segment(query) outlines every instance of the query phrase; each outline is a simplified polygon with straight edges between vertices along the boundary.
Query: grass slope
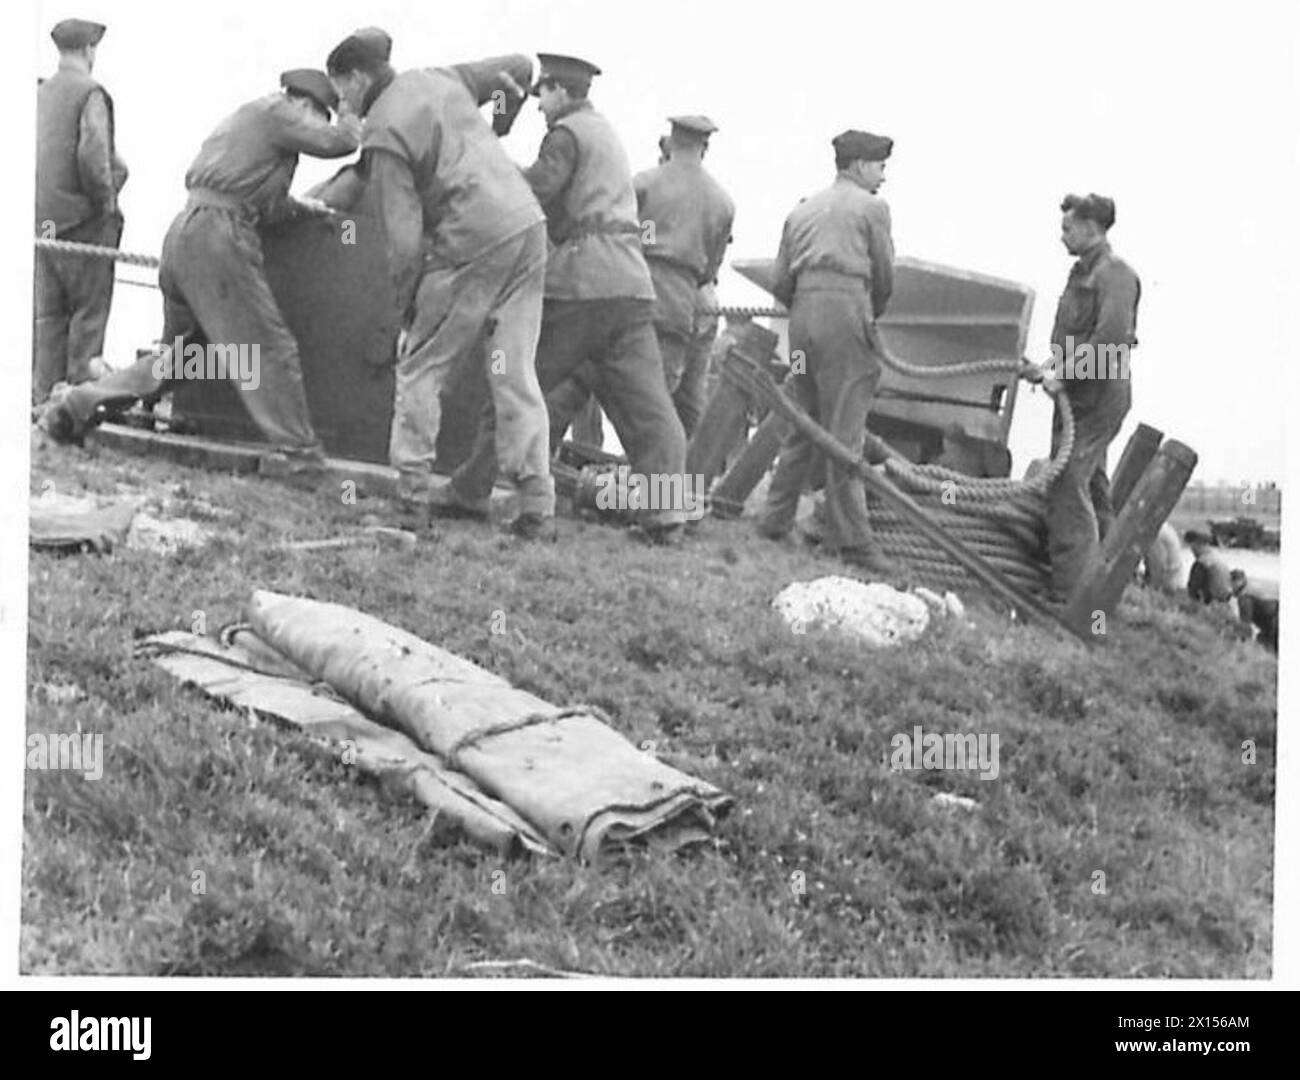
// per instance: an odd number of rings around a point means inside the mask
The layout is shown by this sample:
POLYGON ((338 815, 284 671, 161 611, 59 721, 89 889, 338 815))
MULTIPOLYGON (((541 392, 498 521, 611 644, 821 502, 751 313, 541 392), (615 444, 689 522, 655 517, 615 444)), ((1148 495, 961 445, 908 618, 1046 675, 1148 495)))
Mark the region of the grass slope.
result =
POLYGON ((467 972, 474 961, 525 958, 552 967, 623 976, 1265 976, 1270 972, 1276 660, 1257 646, 1235 642, 1224 620, 1143 594, 1131 595, 1110 648, 1091 652, 974 609, 975 628, 936 626, 921 643, 876 653, 823 633, 790 634, 768 606, 782 584, 846 570, 810 552, 759 541, 744 523, 708 522, 682 551, 646 550, 615 529, 564 519, 558 545, 525 546, 476 525, 454 525, 412 553, 362 548, 289 553, 278 542, 344 533, 377 504, 316 501, 277 486, 117 456, 51 448, 34 451, 34 490, 51 478, 60 492, 136 487, 226 534, 191 553, 30 558, 29 733, 102 732, 106 759, 101 781, 62 771, 26 772, 21 967, 27 973, 437 976, 467 972), (596 702, 626 736, 733 794, 738 802, 713 848, 679 858, 646 854, 604 869, 553 861, 505 863, 432 830, 417 804, 393 797, 309 741, 213 705, 131 654, 133 638, 156 631, 233 621, 255 586, 350 604, 452 649, 552 702, 596 702), (927 731, 999 733, 1002 769, 994 782, 963 772, 890 772, 890 738, 920 723, 927 731), (946 808, 932 799, 941 790, 978 799, 978 811, 946 808), (1244 740, 1255 741, 1256 763, 1243 764, 1244 740))

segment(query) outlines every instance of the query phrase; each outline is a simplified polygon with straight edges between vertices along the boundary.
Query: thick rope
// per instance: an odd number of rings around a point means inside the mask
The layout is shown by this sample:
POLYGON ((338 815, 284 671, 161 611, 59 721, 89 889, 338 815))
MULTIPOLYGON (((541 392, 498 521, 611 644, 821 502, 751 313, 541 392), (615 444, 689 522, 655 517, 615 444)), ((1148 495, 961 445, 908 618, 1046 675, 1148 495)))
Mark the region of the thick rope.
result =
MULTIPOLYGON (((884 454, 887 474, 909 494, 955 495, 970 500, 994 502, 1025 493, 1045 494, 1057 480, 1066 467, 1073 451, 1076 427, 1069 401, 1060 385, 1046 390, 1054 399, 1061 416, 1062 430, 1057 452, 1045 468, 1032 479, 990 478, 972 477, 936 464, 919 465, 908 460, 883 441, 868 435, 878 453, 884 454)), ((1026 366, 1022 360, 996 357, 941 365, 915 364, 893 355, 876 334, 872 343, 888 367, 908 377, 926 379, 1004 372, 1025 378, 1026 366)), ((788 317, 789 313, 785 308, 720 306, 704 310, 705 314, 735 318, 788 317)))
POLYGON ((719 306, 698 309, 701 314, 713 317, 722 317, 730 319, 775 318, 783 318, 788 317, 789 312, 785 308, 769 307, 719 306))
POLYGON ((127 264, 150 268, 158 268, 161 264, 157 257, 122 251, 121 249, 79 242, 35 237, 35 244, 37 248, 83 257, 109 259, 127 264))

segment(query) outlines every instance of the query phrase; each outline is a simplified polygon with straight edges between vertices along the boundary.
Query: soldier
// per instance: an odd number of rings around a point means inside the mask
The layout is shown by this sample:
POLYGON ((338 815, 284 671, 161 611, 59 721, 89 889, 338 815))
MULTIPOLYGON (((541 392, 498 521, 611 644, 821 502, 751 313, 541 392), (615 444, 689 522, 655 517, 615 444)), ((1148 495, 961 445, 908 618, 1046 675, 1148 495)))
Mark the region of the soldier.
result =
POLYGON ((1228 567, 1219 555, 1209 536, 1196 530, 1188 530, 1184 535, 1184 540, 1195 558, 1187 580, 1187 591, 1191 599, 1207 604, 1230 600, 1233 594, 1231 575, 1228 567))
POLYGON ((147 357, 94 383, 72 388, 47 419, 47 428, 55 438, 78 438, 101 407, 159 395, 182 359, 169 353, 174 340, 200 336, 213 346, 259 345, 261 362, 257 380, 237 384, 244 405, 268 441, 288 458, 291 482, 311 487, 324 476, 324 454, 309 417, 296 341, 283 318, 263 272, 259 226, 326 209, 323 204, 293 199, 288 195, 300 152, 330 159, 356 151, 358 122, 329 123, 330 110, 337 107, 338 99, 324 72, 302 69, 282 73, 283 93, 272 93, 241 106, 206 139, 185 177, 189 204, 173 221, 164 241, 158 280, 164 297, 164 357, 147 357))
POLYGON ((455 366, 483 353, 493 401, 495 464, 518 487, 520 507, 513 531, 529 538, 553 530, 555 498, 549 463, 547 415, 535 368, 546 261, 545 215, 529 187, 477 109, 501 94, 499 115, 510 115, 508 100, 523 101, 532 67, 526 56, 505 57, 450 69, 413 70, 396 74, 377 38, 354 34, 331 52, 326 67, 346 107, 365 118, 361 169, 384 224, 391 273, 403 330, 397 365, 390 461, 400 471, 403 496, 438 513, 485 515, 494 475, 463 504, 432 484, 440 417, 439 393, 455 366))
POLYGON ((1237 600, 1239 620, 1245 629, 1253 635, 1257 629, 1259 642, 1267 648, 1276 653, 1278 649, 1279 617, 1280 612, 1279 591, 1275 582, 1250 582, 1245 572, 1239 569, 1232 569, 1230 576, 1233 593, 1237 600))
MULTIPOLYGON (((777 262, 774 296, 789 308, 793 397, 855 455, 863 449, 866 421, 882 371, 881 346, 874 325, 892 295, 894 258, 889 207, 877 194, 892 147, 892 139, 850 129, 833 139, 837 177, 829 188, 800 202, 785 221, 777 262)), ((785 538, 794 524, 800 493, 825 469, 827 522, 822 546, 870 573, 889 576, 896 568, 882 555, 869 523, 862 480, 840 466, 826 461, 797 429, 784 442, 757 531, 771 539, 785 538)))
MULTIPOLYGON (((117 199, 129 172, 116 151, 112 97, 91 75, 105 25, 71 18, 56 25, 51 34, 60 54, 57 73, 39 83, 37 97, 36 232, 40 237, 116 248, 124 225, 117 199)), ((101 356, 114 285, 114 261, 36 249, 32 403, 44 402, 55 382, 80 383, 92 377, 91 361, 101 356)))
MULTIPOLYGON (((590 361, 595 371, 594 393, 609 417, 635 471, 660 488, 684 485, 685 438, 666 388, 653 327, 654 290, 641 248, 635 196, 626 154, 613 128, 588 100, 590 81, 600 70, 584 60, 542 53, 540 78, 534 89, 549 126, 537 159, 525 174, 546 215, 552 244, 547 265, 542 327, 537 353, 537 374, 543 393, 548 394, 590 361)), ((481 504, 489 494, 496 464, 489 424, 484 425, 469 458, 454 474, 446 490, 448 501, 459 506, 481 504)), ((686 507, 660 506, 643 512, 644 537, 653 542, 674 542, 681 534, 686 507)), ((551 423, 552 443, 564 433, 551 423)))
POLYGON ((716 296, 710 295, 731 237, 735 208, 732 200, 701 164, 717 124, 704 115, 671 117, 666 162, 634 177, 647 260, 656 292, 656 328, 668 386, 688 438, 702 413, 703 368, 717 327, 716 316, 701 315, 701 308, 716 306, 716 296))
MULTIPOLYGON (((656 295, 654 323, 667 386, 688 438, 702 413, 703 367, 712 340, 696 330, 702 290, 715 280, 731 235, 735 204, 701 165, 711 135, 718 127, 705 116, 670 117, 671 132, 660 144, 661 156, 658 166, 633 177, 642 232, 641 241, 656 295), (679 398, 690 355, 695 362, 686 394, 679 398)), ((566 391, 551 397, 553 434, 567 427, 576 396, 566 391)), ((589 376, 586 369, 574 381, 584 387, 589 376)), ((701 321, 716 330, 716 318, 701 321)))
MULTIPOLYGON (((1131 406, 1131 387, 1128 376, 1128 350, 1136 344, 1135 329, 1141 282, 1130 267, 1113 254, 1106 236, 1115 219, 1115 203, 1107 197, 1091 194, 1085 197, 1070 195, 1062 202, 1062 243, 1076 260, 1058 305, 1051 339, 1053 355, 1041 372, 1061 380, 1075 423, 1075 442, 1069 463, 1048 493, 1047 520, 1053 599, 1063 603, 1097 556, 1099 546, 1113 518, 1106 464, 1107 451, 1131 406), (1118 356, 1118 366, 1105 362, 1118 356)), ((1062 430, 1059 407, 1053 422, 1052 451, 1054 457, 1062 430)))

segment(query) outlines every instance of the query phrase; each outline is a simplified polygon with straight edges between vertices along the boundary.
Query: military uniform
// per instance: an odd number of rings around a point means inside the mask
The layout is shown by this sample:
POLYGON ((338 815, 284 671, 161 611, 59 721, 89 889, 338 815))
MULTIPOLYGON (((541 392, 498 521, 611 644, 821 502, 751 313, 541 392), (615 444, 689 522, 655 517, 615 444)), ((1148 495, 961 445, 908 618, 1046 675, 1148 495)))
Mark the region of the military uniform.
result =
MULTIPOLYGON (((288 194, 300 152, 330 159, 356 150, 356 138, 325 120, 305 113, 278 91, 246 104, 221 123, 204 143, 187 173, 188 205, 174 220, 164 240, 158 281, 164 297, 164 345, 170 347, 176 338, 200 337, 212 345, 260 345, 260 385, 237 383, 241 399, 268 442, 291 457, 316 465, 324 455, 311 423, 296 342, 282 316, 264 274, 258 226, 285 219, 297 211, 288 194)), ((165 387, 150 356, 131 366, 71 391, 63 404, 76 432, 85 426, 100 405, 131 398, 156 396, 165 387)), ((336 100, 323 73, 286 72, 285 83, 302 92, 308 87, 323 107, 336 100)))
MULTIPOLYGON (((40 82, 37 93, 36 234, 41 237, 117 248, 124 224, 117 199, 129 172, 116 150, 112 98, 75 58, 63 56, 55 75, 40 82)), ((89 361, 101 355, 113 292, 115 264, 111 259, 89 258, 38 248, 35 255, 33 403, 44 401, 55 382, 79 383, 90 377, 89 361)), ((100 25, 71 19, 57 25, 52 35, 63 50, 97 44, 105 29, 100 25)))
MULTIPOLYGON (((550 392, 572 377, 586 363, 592 364, 595 395, 610 418, 635 471, 649 477, 684 473, 685 438, 664 384, 653 324, 654 290, 641 248, 636 206, 626 154, 610 123, 585 100, 576 101, 566 114, 552 118, 536 162, 525 174, 545 213, 551 244, 547 262, 541 334, 537 351, 537 376, 551 410, 550 392)), ((463 501, 480 500, 490 492, 496 456, 485 425, 468 460, 453 474, 452 487, 463 501)), ((645 512, 643 519, 652 528, 684 522, 684 510, 664 508, 645 512)), ((555 444, 563 434, 552 412, 551 437, 555 444)), ((543 77, 553 60, 543 55, 543 77)))
MULTIPOLYGON (((804 372, 792 375, 786 384, 794 399, 853 454, 862 453, 866 422, 883 368, 874 320, 883 313, 892 293, 894 257, 889 206, 842 171, 829 188, 802 201, 786 219, 776 266, 775 297, 790 308, 789 335, 792 361, 803 360, 804 372)), ((773 539, 785 535, 793 526, 801 492, 815 485, 820 471, 825 473, 827 525, 824 544, 829 550, 872 558, 878 554, 866 510, 863 482, 848 470, 827 461, 796 428, 784 441, 758 530, 773 539)), ((870 135, 863 152, 887 155, 893 143, 870 135)))
MULTIPOLYGON (((633 177, 641 230, 641 242, 655 292, 654 323, 667 386, 688 438, 703 411, 703 377, 701 372, 711 340, 708 327, 716 334, 716 318, 697 329, 701 287, 712 284, 720 268, 734 220, 734 203, 696 158, 681 154, 633 177), (696 364, 684 394, 682 385, 692 358, 696 364)), ((571 384, 561 387, 549 398, 553 407, 552 430, 563 432, 590 392, 591 370, 584 367, 571 384)), ((672 125, 705 137, 718 129, 707 117, 671 117, 672 125)))
POLYGON ((475 503, 489 494, 497 468, 517 485, 521 514, 554 515, 546 407, 537 379, 535 356, 541 323, 546 254, 545 216, 528 185, 477 109, 502 88, 501 71, 527 85, 532 66, 526 57, 512 56, 446 69, 416 70, 385 78, 368 105, 362 143, 365 179, 383 219, 398 302, 409 326, 406 350, 398 360, 390 454, 408 496, 419 496, 429 483, 440 423, 439 394, 457 364, 481 354, 487 363, 493 410, 494 470, 469 498, 475 503))
MULTIPOLYGON (((1131 405, 1131 385, 1126 371, 1119 377, 1062 379, 1075 424, 1075 444, 1068 464, 1048 493, 1047 520, 1053 591, 1059 599, 1067 598, 1093 561, 1114 517, 1106 468, 1107 448, 1119 431, 1131 405)), ((1102 346, 1121 346, 1126 349, 1136 344, 1135 329, 1140 287, 1138 276, 1102 241, 1075 261, 1057 309, 1051 338, 1055 355, 1063 356, 1071 338, 1076 349, 1089 344, 1098 357, 1102 346)), ((1053 422, 1052 452, 1055 457, 1062 431, 1059 408, 1053 422)))
MULTIPOLYGON (((659 166, 638 174, 634 179, 645 254, 656 293, 655 322, 668 388, 676 394, 686 369, 688 349, 695 334, 701 288, 716 280, 730 238, 735 210, 733 201, 695 158, 680 153, 659 166)), ((678 117, 671 120, 673 126, 706 136, 717 128, 704 117, 678 117)))

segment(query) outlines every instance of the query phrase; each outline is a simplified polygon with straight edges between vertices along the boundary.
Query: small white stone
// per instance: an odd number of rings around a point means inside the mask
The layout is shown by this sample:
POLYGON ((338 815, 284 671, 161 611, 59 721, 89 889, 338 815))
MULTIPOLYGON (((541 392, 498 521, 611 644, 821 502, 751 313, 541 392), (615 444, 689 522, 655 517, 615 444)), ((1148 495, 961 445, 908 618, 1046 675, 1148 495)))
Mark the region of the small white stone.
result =
POLYGON ((932 801, 937 804, 946 808, 957 808, 969 811, 977 810, 979 806, 978 802, 970 798, 940 791, 932 797, 932 801))

